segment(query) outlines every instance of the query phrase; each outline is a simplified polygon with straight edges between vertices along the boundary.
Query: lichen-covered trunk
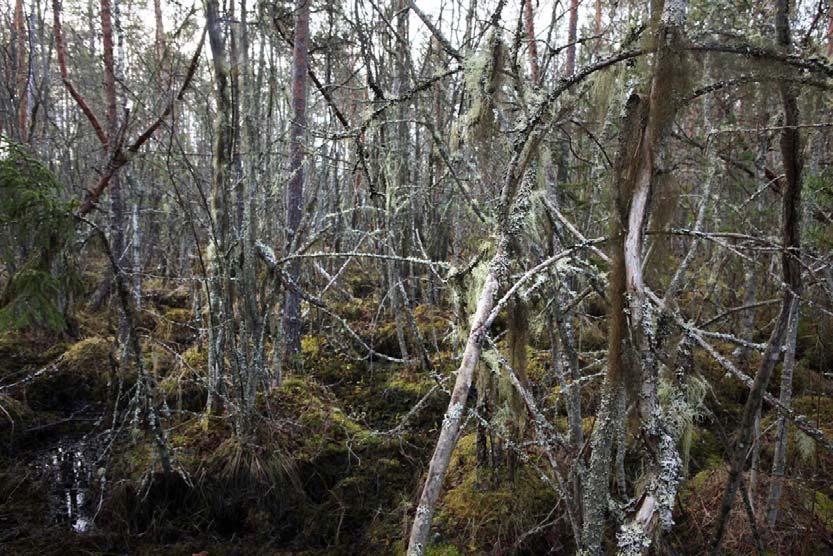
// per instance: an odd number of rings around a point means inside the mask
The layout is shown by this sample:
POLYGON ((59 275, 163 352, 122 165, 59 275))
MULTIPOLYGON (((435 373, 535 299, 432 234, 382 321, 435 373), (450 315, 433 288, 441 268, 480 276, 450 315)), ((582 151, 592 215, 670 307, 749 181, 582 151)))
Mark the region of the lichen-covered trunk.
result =
POLYGON ((633 94, 627 101, 621 125, 617 156, 614 169, 614 198, 610 218, 611 254, 611 266, 608 285, 608 292, 610 307, 609 313, 607 367, 598 416, 590 440, 591 455, 584 483, 584 508, 582 542, 582 551, 591 556, 601 554, 608 508, 610 475, 616 424, 625 418, 617 410, 625 405, 621 401, 625 394, 625 376, 628 372, 629 362, 624 356, 624 351, 628 349, 626 313, 626 291, 624 245, 624 234, 627 217, 625 209, 627 202, 626 174, 629 158, 628 153, 633 152, 633 144, 640 138, 643 106, 639 97, 633 94))
MULTIPOLYGON (((772 473, 769 489, 766 512, 767 523, 770 528, 774 527, 777 521, 780 500, 783 489, 786 468, 788 423, 786 416, 781 414, 777 422, 776 443, 773 456, 772 473)), ((797 330, 800 312, 798 299, 794 299, 791 306, 786 344, 786 350, 781 375, 779 401, 786 407, 790 407, 792 396, 792 385, 796 359, 797 330)))
POLYGON ((461 363, 457 375, 448 408, 444 417, 441 430, 429 467, 411 530, 408 551, 408 556, 420 556, 424 554, 436 503, 441 491, 446 471, 460 432, 466 402, 469 392, 475 367, 480 357, 486 321, 494 305, 499 288, 499 282, 494 271, 490 271, 483 285, 461 363))
MULTIPOLYGON (((305 171, 305 143, 307 96, 307 79, 310 0, 297 0, 295 7, 295 26, 292 65, 292 120, 290 130, 290 177, 286 195, 286 208, 287 252, 291 253, 298 248, 298 233, 301 222, 305 171)), ((299 367, 300 345, 302 324, 300 306, 301 296, 294 290, 288 287, 283 310, 284 354, 284 363, 289 367, 299 367)), ((299 283, 300 271, 300 259, 295 259, 289 264, 288 273, 294 283, 299 283)))
POLYGON ((517 176, 518 168, 523 166, 515 160, 510 165, 501 197, 499 233, 498 245, 479 295, 465 349, 439 435, 429 466, 410 533, 407 555, 412 556, 422 556, 426 548, 434 511, 438 500, 451 456, 458 439, 475 368, 480 358, 483 340, 496 315, 493 309, 502 284, 508 279, 511 246, 519 233, 530 208, 530 197, 536 178, 536 168, 528 168, 521 176, 517 176))
POLYGON ((206 411, 210 414, 222 412, 224 395, 226 338, 228 326, 226 314, 230 309, 228 301, 228 271, 226 258, 229 229, 229 212, 231 208, 229 201, 228 172, 232 140, 231 105, 229 90, 230 69, 226 52, 226 47, 217 0, 206 0, 205 7, 209 39, 213 60, 216 109, 213 152, 210 202, 211 222, 212 226, 209 243, 208 270, 208 365, 209 391, 206 411))
MULTIPOLYGON (((635 512, 621 527, 617 535, 617 544, 620 551, 635 554, 644 553, 650 547, 657 522, 669 527, 680 474, 681 462, 676 446, 676 432, 669 427, 660 410, 658 393, 657 330, 652 307, 647 297, 643 274, 644 229, 648 220, 656 174, 663 161, 664 142, 676 112, 676 94, 685 66, 681 50, 684 30, 685 4, 682 0, 670 0, 664 5, 655 40, 658 46, 647 98, 634 93, 628 102, 617 164, 617 202, 613 222, 614 253, 611 280, 611 328, 608 359, 608 390, 603 418, 607 421, 616 418, 612 409, 617 395, 617 385, 623 380, 631 396, 635 397, 640 421, 640 436, 646 444, 644 492, 637 493, 640 503, 635 512)), ((588 506, 585 523, 585 550, 592 555, 600 553, 603 535, 612 441, 610 428, 603 420, 591 446, 600 452, 591 456, 591 466, 585 500, 588 506)))

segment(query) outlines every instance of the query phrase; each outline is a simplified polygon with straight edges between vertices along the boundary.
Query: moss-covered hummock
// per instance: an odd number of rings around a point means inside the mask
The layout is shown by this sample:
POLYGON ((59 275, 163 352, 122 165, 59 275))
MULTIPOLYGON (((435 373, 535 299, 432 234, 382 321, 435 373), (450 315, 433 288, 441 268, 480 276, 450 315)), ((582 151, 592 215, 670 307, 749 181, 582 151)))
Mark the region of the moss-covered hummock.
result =
POLYGON ((60 410, 65 411, 77 409, 83 404, 108 402, 108 382, 112 373, 113 365, 111 357, 112 341, 104 338, 94 337, 82 340, 69 347, 54 365, 45 368, 41 374, 29 383, 26 389, 26 399, 32 408, 39 411, 48 410, 60 410))
POLYGON ((187 308, 168 308, 158 318, 158 323, 154 334, 157 339, 162 341, 169 342, 181 345, 187 345, 194 341, 196 337, 197 330, 193 312, 187 308))
POLYGON ((511 552, 520 548, 531 553, 545 552, 552 546, 561 546, 565 553, 569 552, 568 541, 569 533, 559 536, 557 528, 545 528, 535 535, 529 536, 521 547, 513 545, 520 536, 546 521, 548 515, 558 502, 559 497, 553 485, 545 479, 532 463, 522 464, 513 480, 506 476, 506 470, 477 467, 476 435, 472 433, 461 438, 451 461, 446 481, 446 489, 439 504, 434 524, 436 528, 440 546, 447 542, 454 545, 464 553, 479 554, 499 552, 511 552))

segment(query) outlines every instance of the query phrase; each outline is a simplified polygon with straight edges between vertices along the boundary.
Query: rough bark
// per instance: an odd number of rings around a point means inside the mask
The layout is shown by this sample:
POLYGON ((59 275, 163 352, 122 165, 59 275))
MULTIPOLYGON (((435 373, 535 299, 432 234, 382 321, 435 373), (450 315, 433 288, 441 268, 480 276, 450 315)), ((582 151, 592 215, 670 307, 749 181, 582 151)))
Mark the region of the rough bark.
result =
MULTIPOLYGON (((310 0, 297 0, 295 6, 295 27, 292 62, 292 120, 290 130, 290 176, 286 194, 286 251, 291 254, 298 246, 298 233, 301 222, 305 171, 305 145, 307 97, 307 79, 310 0)), ((300 308, 301 297, 293 290, 287 289, 283 311, 284 353, 284 363, 290 367, 298 367, 302 324, 300 308)), ((296 259, 289 266, 288 272, 293 281, 298 282, 300 275, 300 260, 296 259)))
POLYGON ((18 102, 17 112, 18 116, 17 128, 20 142, 25 144, 28 140, 29 102, 29 90, 31 67, 30 59, 31 53, 27 53, 27 38, 29 34, 23 0, 16 0, 14 11, 14 24, 16 59, 15 63, 16 79, 16 94, 18 102))
MULTIPOLYGON (((678 0, 665 3, 656 38, 658 47, 648 97, 643 99, 635 93, 629 100, 627 112, 631 119, 624 127, 618 164, 617 205, 613 220, 613 239, 623 236, 621 245, 614 244, 613 267, 610 281, 611 293, 611 328, 608 361, 609 393, 606 400, 611 406, 617 397, 616 386, 622 379, 622 370, 633 369, 624 379, 631 396, 636 396, 642 436, 649 446, 650 455, 646 465, 645 491, 640 495, 640 503, 635 513, 619 530, 616 540, 621 553, 639 554, 649 550, 657 522, 668 528, 674 522, 671 518, 681 465, 673 432, 660 416, 656 347, 657 333, 652 308, 647 298, 643 274, 644 228, 647 222, 656 173, 661 164, 663 143, 676 112, 677 83, 684 68, 680 54, 685 16, 685 2, 678 0), (636 361, 626 364, 622 345, 625 334, 629 337, 636 361)), ((600 554, 606 504, 598 500, 599 495, 606 501, 612 439, 595 438, 593 446, 599 448, 599 456, 591 455, 591 469, 586 493, 585 550, 590 554, 600 554)), ((595 436, 610 435, 603 425, 595 436)), ((612 418, 613 410, 607 408, 605 418, 612 418)))
POLYGON ((530 67, 530 73, 533 84, 538 84, 540 79, 540 71, 537 44, 535 33, 533 5, 532 4, 533 0, 524 0, 524 24, 528 42, 527 51, 530 67))
POLYGON ((568 28, 567 47, 565 67, 564 72, 566 76, 572 76, 575 71, 576 63, 576 50, 577 32, 578 10, 579 0, 569 0, 568 28))
POLYGON ((499 290, 508 277, 510 246, 518 233, 529 210, 529 198, 535 178, 535 172, 531 169, 525 173, 521 187, 514 185, 514 168, 510 168, 501 201, 509 206, 501 207, 504 216, 500 225, 500 235, 496 253, 490 263, 489 270, 481 290, 461 363, 456 376, 455 383, 434 452, 431 459, 411 530, 407 552, 409 556, 422 556, 426 549, 433 515, 450 459, 459 436, 475 368, 480 358, 483 340, 497 314, 493 309, 499 290))
MULTIPOLYGON (((776 443, 773 457, 772 470, 766 509, 766 517, 767 523, 770 528, 774 527, 777 521, 780 500, 783 488, 786 469, 787 447, 787 435, 789 428, 789 424, 785 415, 781 414, 777 420, 776 443)), ((786 350, 781 375, 779 401, 785 407, 790 407, 792 396, 792 383, 796 360, 797 331, 800 312, 798 300, 793 300, 790 311, 789 324, 786 342, 786 350)))
POLYGON ((227 256, 230 222, 229 214, 231 209, 228 175, 233 136, 231 119, 230 70, 217 0, 206 0, 205 6, 209 43, 212 51, 217 111, 215 121, 210 202, 211 221, 212 225, 208 263, 208 363, 209 392, 206 410, 209 414, 222 412, 224 391, 226 344, 228 329, 227 314, 230 309, 227 256))

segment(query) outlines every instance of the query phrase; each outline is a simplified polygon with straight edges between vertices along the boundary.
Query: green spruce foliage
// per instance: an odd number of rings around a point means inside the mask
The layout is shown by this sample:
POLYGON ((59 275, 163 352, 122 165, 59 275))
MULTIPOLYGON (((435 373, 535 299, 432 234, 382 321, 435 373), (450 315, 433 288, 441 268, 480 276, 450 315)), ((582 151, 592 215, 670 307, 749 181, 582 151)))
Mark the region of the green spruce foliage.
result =
POLYGON ((61 332, 66 326, 62 298, 74 281, 74 275, 63 250, 74 234, 72 203, 62 200, 60 183, 44 164, 32 155, 25 146, 4 142, 0 147, 0 330, 21 330, 39 327, 61 332))

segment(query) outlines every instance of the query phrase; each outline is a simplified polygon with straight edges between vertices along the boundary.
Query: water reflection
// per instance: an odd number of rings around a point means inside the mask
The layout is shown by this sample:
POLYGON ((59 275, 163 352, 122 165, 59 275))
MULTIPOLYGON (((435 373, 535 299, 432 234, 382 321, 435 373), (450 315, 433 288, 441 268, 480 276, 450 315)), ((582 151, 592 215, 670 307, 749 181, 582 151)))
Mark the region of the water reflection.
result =
POLYGON ((43 465, 44 476, 48 484, 50 507, 55 522, 68 524, 74 531, 81 533, 88 532, 92 525, 92 513, 90 489, 93 484, 96 450, 86 440, 82 439, 74 442, 65 442, 55 448, 43 465))

